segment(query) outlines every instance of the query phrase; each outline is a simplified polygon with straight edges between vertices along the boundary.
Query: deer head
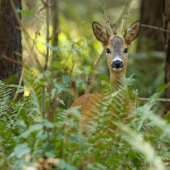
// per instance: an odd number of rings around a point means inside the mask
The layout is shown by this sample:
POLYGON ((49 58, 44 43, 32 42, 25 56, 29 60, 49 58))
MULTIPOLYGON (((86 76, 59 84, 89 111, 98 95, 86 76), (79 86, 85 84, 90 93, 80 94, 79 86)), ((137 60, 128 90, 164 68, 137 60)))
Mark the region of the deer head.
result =
POLYGON ((96 22, 93 22, 92 26, 94 34, 97 40, 99 40, 102 44, 104 48, 106 51, 106 53, 108 65, 110 72, 111 80, 115 78, 117 76, 126 77, 126 73, 128 56, 128 51, 130 48, 132 43, 137 37, 139 33, 140 27, 140 22, 138 21, 136 21, 133 23, 128 27, 124 36, 122 36, 123 25, 123 21, 122 24, 121 29, 119 35, 117 36, 114 35, 112 30, 109 24, 109 27, 111 31, 111 35, 109 35, 107 31, 103 26, 96 22))

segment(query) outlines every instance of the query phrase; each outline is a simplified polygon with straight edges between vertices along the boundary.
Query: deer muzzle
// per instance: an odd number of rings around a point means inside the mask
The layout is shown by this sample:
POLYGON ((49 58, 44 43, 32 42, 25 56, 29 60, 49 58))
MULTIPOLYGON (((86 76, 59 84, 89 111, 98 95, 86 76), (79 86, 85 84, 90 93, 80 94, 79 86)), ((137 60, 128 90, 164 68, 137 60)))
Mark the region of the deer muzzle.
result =
POLYGON ((112 68, 117 69, 123 68, 124 66, 123 62, 119 60, 115 60, 117 61, 113 61, 113 63, 111 65, 112 68))

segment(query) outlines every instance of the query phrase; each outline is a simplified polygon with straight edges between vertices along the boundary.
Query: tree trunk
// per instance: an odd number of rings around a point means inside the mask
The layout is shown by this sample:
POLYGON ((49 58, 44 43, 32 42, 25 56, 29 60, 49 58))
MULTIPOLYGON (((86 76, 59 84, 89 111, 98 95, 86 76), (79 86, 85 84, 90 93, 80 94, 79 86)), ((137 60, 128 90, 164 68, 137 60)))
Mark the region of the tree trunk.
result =
MULTIPOLYGON (((168 83, 170 80, 170 33, 168 32, 164 32, 165 44, 165 83, 168 83)), ((165 29, 170 30, 170 1, 168 0, 163 0, 163 11, 164 27, 165 29)), ((170 85, 166 90, 166 97, 169 98, 170 98, 170 85)), ((165 106, 166 112, 170 111, 170 103, 166 103, 166 108, 165 106)))
MULTIPOLYGON (((162 11, 163 13, 162 4, 162 0, 142 0, 141 5, 140 18, 141 24, 150 25, 158 27, 162 27, 163 26, 162 11)), ((140 33, 138 39, 138 43, 137 50, 140 51, 154 50, 157 51, 164 51, 163 38, 163 32, 159 30, 153 29, 154 28, 141 27, 140 33)))
MULTIPOLYGON (((18 84, 21 73, 21 65, 19 62, 22 60, 20 55, 15 54, 15 52, 22 54, 21 35, 21 31, 19 27, 19 25, 16 18, 11 5, 10 0, 1 0, 0 9, 0 80, 8 79, 8 83, 14 83, 18 84), (2 56, 5 56, 9 58, 6 58, 6 59, 2 56)), ((21 0, 13 0, 16 9, 21 9, 21 0)), ((19 12, 19 16, 21 20, 21 16, 19 12)))

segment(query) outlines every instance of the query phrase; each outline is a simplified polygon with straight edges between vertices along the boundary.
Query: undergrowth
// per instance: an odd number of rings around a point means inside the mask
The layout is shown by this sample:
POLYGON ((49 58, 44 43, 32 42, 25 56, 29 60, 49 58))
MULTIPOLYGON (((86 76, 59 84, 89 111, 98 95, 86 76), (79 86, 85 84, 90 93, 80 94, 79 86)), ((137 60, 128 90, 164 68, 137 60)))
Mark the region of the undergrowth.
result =
MULTIPOLYGON (((123 89, 113 92, 109 92, 110 87, 104 83, 107 78, 104 75, 97 86, 92 86, 92 89, 98 91, 103 95, 100 102, 95 105, 97 111, 92 111, 95 117, 84 127, 90 130, 83 132, 83 127, 79 124, 83 119, 78 110, 80 106, 75 108, 67 109, 73 98, 70 94, 70 86, 71 82, 75 82, 76 86, 81 89, 85 88, 85 78, 92 74, 97 74, 96 70, 86 66, 88 61, 92 55, 96 53, 94 50, 89 50, 87 41, 85 37, 76 42, 70 42, 68 46, 64 45, 63 47, 53 46, 50 43, 49 30, 49 22, 44 27, 47 43, 41 43, 43 50, 39 50, 36 44, 37 36, 39 36, 41 28, 38 26, 36 35, 29 56, 33 56, 36 63, 28 66, 23 64, 24 70, 24 83, 30 93, 26 96, 13 100, 13 96, 17 89, 17 93, 25 91, 22 86, 6 83, 0 80, 0 169, 5 170, 51 169, 64 170, 122 170, 126 169, 141 170, 153 169, 162 170, 170 169, 170 120, 168 116, 163 118, 158 116, 156 108, 157 102, 154 102, 169 84, 162 86, 158 92, 152 95, 149 101, 143 104, 139 105, 138 93, 130 88, 128 89, 129 95, 132 101, 137 107, 130 112, 127 117, 126 110, 130 103, 126 96, 127 91, 123 89), (53 53, 63 59, 60 62, 53 60, 53 53), (37 56, 41 54, 45 64, 40 62, 37 56), (75 69, 77 73, 76 76, 72 76, 75 69), (66 100, 63 100, 64 96, 66 96, 66 100), (86 55, 90 56, 87 60, 86 55), (74 68, 75 64, 79 65, 74 68), (79 56, 78 62, 76 62, 79 56)), ((21 11, 21 13, 33 16, 37 19, 38 25, 45 25, 46 20, 40 15, 34 13, 29 11, 21 11)), ((127 79, 128 84, 133 84, 133 76, 127 79)), ((42 9, 51 7, 45 3, 42 9)), ((50 15, 44 17, 49 21, 50 20, 50 15)), ((95 77, 91 76, 93 81, 95 77)))
MULTIPOLYGON (((68 85, 71 80, 69 76, 62 76, 59 84, 56 79, 49 79, 52 81, 46 81, 39 75, 37 79, 33 74, 30 82, 31 92, 29 96, 23 97, 14 102, 10 97, 17 85, 8 85, 1 81, 0 84, 1 97, 0 102, 0 111, 1 115, 0 124, 0 169, 27 169, 27 167, 42 167, 41 159, 46 160, 50 158, 53 162, 45 168, 50 169, 63 169, 67 170, 82 169, 96 170, 107 169, 157 169, 159 170, 168 169, 170 156, 169 151, 170 141, 170 135, 169 122, 168 118, 162 118, 157 115, 157 111, 152 108, 156 105, 155 101, 163 90, 168 86, 161 87, 159 92, 153 95, 148 102, 143 105, 139 106, 131 112, 128 116, 124 116, 127 104, 123 99, 124 95, 124 90, 120 90, 104 97, 96 106, 99 111, 93 111, 94 117, 87 126, 91 131, 83 132, 79 122, 83 119, 77 108, 73 108, 64 110, 59 107, 59 103, 64 104, 60 96, 65 92, 69 91, 68 85), (42 120, 42 97, 39 89, 46 83, 45 99, 46 103, 46 117, 42 120), (50 114, 54 115, 50 120, 50 114), (50 84, 51 90, 48 89, 50 84), (116 127, 113 131, 113 126, 116 127), (118 112, 121 114, 116 114, 118 112)), ((46 80, 51 77, 50 72, 47 73, 46 80)), ((132 97, 138 102, 136 94, 132 97)), ((23 87, 19 86, 19 90, 23 92, 23 87)))

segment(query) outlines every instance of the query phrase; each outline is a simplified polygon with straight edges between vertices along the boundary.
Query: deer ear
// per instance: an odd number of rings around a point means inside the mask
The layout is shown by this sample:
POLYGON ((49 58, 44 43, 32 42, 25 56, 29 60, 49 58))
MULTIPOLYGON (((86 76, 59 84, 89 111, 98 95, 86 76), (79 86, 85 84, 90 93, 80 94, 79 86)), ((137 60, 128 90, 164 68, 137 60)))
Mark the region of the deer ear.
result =
POLYGON ((106 45, 108 43, 109 35, 107 31, 103 26, 96 22, 93 22, 92 26, 94 34, 97 40, 98 40, 104 45, 106 45))
POLYGON ((141 26, 140 21, 136 21, 133 23, 128 27, 124 36, 125 40, 128 45, 132 45, 131 44, 137 37, 139 33, 140 29, 140 24, 141 26))

